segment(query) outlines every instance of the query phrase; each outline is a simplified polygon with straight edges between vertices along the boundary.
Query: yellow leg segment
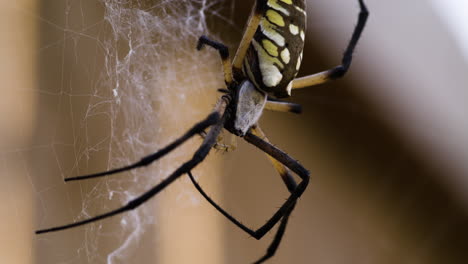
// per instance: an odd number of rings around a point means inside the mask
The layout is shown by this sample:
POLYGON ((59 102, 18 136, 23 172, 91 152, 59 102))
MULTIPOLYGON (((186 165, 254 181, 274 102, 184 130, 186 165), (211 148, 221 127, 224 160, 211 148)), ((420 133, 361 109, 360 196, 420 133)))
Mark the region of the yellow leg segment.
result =
POLYGON ((356 26, 354 30, 350 41, 345 51, 340 65, 332 69, 308 76, 300 78, 294 80, 293 83, 292 89, 296 89, 308 87, 313 86, 324 83, 329 80, 337 79, 343 77, 346 73, 351 65, 353 52, 362 33, 366 23, 369 14, 363 0, 359 0, 360 10, 358 17, 358 21, 356 26))
POLYGON ((229 58, 229 57, 227 58, 223 58, 222 61, 224 71, 224 75, 225 81, 228 86, 232 83, 233 79, 232 69, 231 66, 231 62, 229 58))
POLYGON ((298 114, 302 112, 302 108, 301 105, 293 103, 285 102, 271 101, 267 101, 265 105, 264 109, 273 111, 286 112, 296 113, 298 114))
POLYGON ((253 9, 252 13, 249 18, 248 23, 240 43, 233 61, 232 68, 233 66, 235 76, 241 73, 242 69, 242 64, 255 33, 260 23, 261 18, 261 14, 258 12, 258 8, 257 4, 253 9))
POLYGON ((332 79, 330 76, 332 72, 332 70, 328 70, 319 73, 299 78, 298 78, 294 80, 293 81, 292 89, 306 88, 324 83, 332 79))
POLYGON ((197 46, 197 50, 201 50, 205 45, 207 45, 215 49, 219 52, 222 62, 224 73, 224 75, 225 81, 228 87, 229 87, 233 80, 233 78, 230 58, 229 55, 229 51, 227 47, 223 44, 219 42, 215 41, 212 40, 205 36, 201 36, 198 41, 197 46))
MULTIPOLYGON (((268 158, 277 172, 278 172, 289 189, 295 190, 295 186, 290 186, 291 184, 291 179, 293 178, 291 174, 291 171, 281 163, 269 155, 267 155, 268 158)), ((266 136, 259 126, 258 123, 257 125, 251 128, 251 133, 259 137, 264 140, 264 141, 269 142, 268 138, 266 136)))

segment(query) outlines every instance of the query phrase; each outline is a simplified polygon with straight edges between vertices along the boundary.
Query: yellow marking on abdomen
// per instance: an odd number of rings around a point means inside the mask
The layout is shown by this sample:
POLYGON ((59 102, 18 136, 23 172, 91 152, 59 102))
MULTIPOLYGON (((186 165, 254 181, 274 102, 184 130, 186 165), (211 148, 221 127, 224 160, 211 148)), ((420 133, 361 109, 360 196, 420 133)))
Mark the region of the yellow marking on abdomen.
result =
POLYGON ((278 57, 278 47, 269 40, 267 39, 263 39, 262 42, 263 47, 267 52, 270 55, 274 57, 278 57))
POLYGON ((266 18, 267 16, 268 20, 277 25, 281 27, 283 27, 285 26, 285 22, 282 16, 276 11, 272 9, 268 9, 266 13, 266 18))
POLYGON ((268 87, 274 87, 280 83, 283 77, 278 67, 284 68, 284 65, 276 58, 270 56, 262 47, 258 42, 253 39, 252 44, 257 52, 259 61, 259 66, 262 76, 262 80, 264 85, 268 87))
POLYGON ((279 0, 281 1, 287 4, 293 5, 292 4, 292 0, 279 0))
POLYGON ((279 4, 278 4, 277 0, 268 0, 267 5, 272 8, 283 13, 284 15, 289 16, 290 14, 288 10, 284 8, 279 4))
POLYGON ((264 18, 265 19, 262 19, 260 24, 262 33, 267 37, 275 42, 278 46, 283 47, 285 44, 285 38, 280 34, 276 31, 277 27, 264 18))

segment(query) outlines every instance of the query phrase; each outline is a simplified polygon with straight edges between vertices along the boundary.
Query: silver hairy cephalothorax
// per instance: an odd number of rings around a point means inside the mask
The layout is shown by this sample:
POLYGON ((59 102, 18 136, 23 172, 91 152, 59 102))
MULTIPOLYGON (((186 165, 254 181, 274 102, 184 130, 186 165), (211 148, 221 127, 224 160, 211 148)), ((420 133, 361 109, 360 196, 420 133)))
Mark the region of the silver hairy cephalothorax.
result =
POLYGON ((251 127, 256 124, 261 116, 267 100, 267 95, 266 93, 255 88, 255 87, 250 81, 246 80, 240 86, 237 99, 238 101, 235 114, 234 127, 236 134, 240 136, 244 136, 251 127))

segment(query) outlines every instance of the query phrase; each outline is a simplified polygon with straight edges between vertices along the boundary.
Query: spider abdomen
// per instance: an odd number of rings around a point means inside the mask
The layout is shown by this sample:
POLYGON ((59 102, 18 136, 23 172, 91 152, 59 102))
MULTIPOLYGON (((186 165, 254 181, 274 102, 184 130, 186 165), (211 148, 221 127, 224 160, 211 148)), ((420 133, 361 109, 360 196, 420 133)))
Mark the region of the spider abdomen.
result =
POLYGON ((292 81, 297 74, 301 63, 305 36, 305 19, 306 17, 304 0, 269 0, 263 1, 262 12, 262 17, 253 39, 249 47, 245 58, 243 62, 243 71, 256 87, 264 91, 277 97, 289 97, 291 92, 292 81))

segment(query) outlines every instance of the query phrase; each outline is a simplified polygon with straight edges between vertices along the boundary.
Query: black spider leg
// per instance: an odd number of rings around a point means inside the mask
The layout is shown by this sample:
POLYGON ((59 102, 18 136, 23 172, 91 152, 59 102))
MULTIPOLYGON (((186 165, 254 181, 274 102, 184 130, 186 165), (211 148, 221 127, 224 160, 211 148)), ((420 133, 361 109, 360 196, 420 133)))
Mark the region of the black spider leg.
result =
POLYGON ((344 53, 342 60, 342 65, 338 66, 332 70, 330 74, 330 78, 335 79, 342 77, 348 70, 351 64, 352 60, 352 56, 358 41, 359 40, 365 26, 369 13, 367 8, 363 1, 364 0, 359 0, 360 10, 357 24, 354 30, 350 41, 344 53))
POLYGON ((368 10, 363 0, 359 0, 360 10, 358 17, 358 21, 355 27, 351 38, 342 57, 341 64, 331 69, 318 73, 298 78, 293 81, 293 89, 309 87, 321 84, 325 82, 343 77, 349 69, 352 61, 354 51, 357 44, 361 36, 369 15, 368 10))
MULTIPOLYGON (((211 115, 214 120, 218 120, 217 123, 212 126, 206 137, 191 159, 183 164, 169 176, 158 184, 143 194, 132 200, 122 207, 104 214, 81 221, 70 224, 36 231, 36 234, 51 232, 67 229, 83 225, 119 214, 136 208, 160 192, 182 175, 186 173, 202 162, 216 142, 217 137, 223 128, 226 117, 225 110, 230 101, 230 96, 223 96, 218 103, 214 111, 211 115), (222 115, 221 119, 218 117, 222 115)), ((190 134, 193 135, 197 134, 195 131, 190 134)), ((181 138, 185 138, 185 134, 184 136, 181 138)))
MULTIPOLYGON (((310 174, 302 165, 287 154, 270 143, 249 132, 243 137, 247 142, 255 146, 275 159, 297 174, 300 177, 302 181, 297 185, 292 176, 288 173, 287 178, 283 178, 291 194, 272 218, 257 231, 258 233, 262 229, 270 228, 266 232, 276 223, 279 219, 274 222, 278 214, 280 216, 286 216, 279 231, 284 232, 288 219, 289 215, 292 211, 298 198, 303 194, 309 182, 310 174)), ((274 237, 279 243, 282 235, 274 237)), ((276 248, 274 243, 273 243, 268 250, 276 248)))
POLYGON ((219 115, 216 113, 212 113, 204 120, 196 124, 181 137, 176 140, 162 149, 152 154, 142 158, 141 160, 133 164, 123 167, 103 172, 80 176, 65 178, 64 181, 74 181, 100 177, 107 176, 141 167, 148 166, 153 162, 164 156, 179 146, 194 135, 202 133, 205 129, 219 121, 219 115))
POLYGON ((207 45, 217 50, 218 50, 219 53, 222 60, 226 60, 229 59, 229 52, 228 47, 221 43, 210 39, 207 36, 203 35, 199 38, 197 45, 197 50, 201 50, 205 44, 206 45, 207 45))
POLYGON ((216 41, 214 41, 203 35, 199 38, 197 45, 197 50, 201 50, 205 45, 207 45, 217 50, 218 51, 221 58, 222 63, 223 67, 224 75, 225 82, 228 88, 228 89, 232 89, 233 83, 233 77, 230 58, 229 55, 229 51, 228 47, 221 43, 216 41))
MULTIPOLYGON (((285 215, 281 219, 280 225, 274 237, 267 250, 265 255, 255 262, 254 264, 262 263, 273 256, 276 252, 282 239, 286 229, 288 223, 289 217, 295 206, 295 202, 285 215)), ((195 187, 208 202, 220 212, 232 221, 233 216, 228 213, 209 197, 206 193, 194 178, 191 172, 187 172, 190 178, 195 187), (228 214, 231 217, 227 217, 228 214)), ((281 173, 282 178, 290 193, 293 193, 297 186, 297 184, 293 177, 290 173, 290 171, 286 169, 285 173, 281 173)))
MULTIPOLYGON (((295 201, 294 203, 281 220, 280 225, 272 241, 267 249, 266 254, 253 264, 259 264, 274 256, 280 244, 286 230, 287 225, 291 214, 295 207, 296 203, 295 201)), ((292 176, 288 171, 286 175, 282 177, 286 186, 291 194, 292 194, 297 187, 297 183, 292 176)))
MULTIPOLYGON (((261 263, 274 256, 280 244, 286 229, 288 223, 289 217, 294 209, 295 207, 295 203, 289 211, 281 220, 280 225, 264 256, 254 263, 261 263)), ((281 177, 289 192, 293 193, 297 186, 297 183, 292 175, 290 170, 281 163, 269 155, 267 153, 267 156, 277 172, 281 177)), ((258 124, 254 125, 250 130, 252 134, 257 136, 266 142, 270 142, 267 137, 258 124)))
MULTIPOLYGON (((249 132, 243 137, 246 141, 256 146, 280 162, 298 175, 302 180, 292 191, 290 196, 270 219, 262 226, 255 231, 247 227, 228 213, 218 205, 204 192, 200 186, 194 179, 190 171, 187 172, 192 181, 197 189, 204 197, 213 206, 222 214, 242 230, 257 239, 261 239, 281 218, 289 214, 294 206, 297 200, 302 194, 308 185, 309 179, 309 172, 298 162, 281 150, 249 132)), ((287 219, 281 228, 283 233, 287 223, 287 219)), ((282 234, 278 239, 278 244, 281 239, 282 234)), ((292 184, 287 187, 293 187, 292 184)), ((276 248, 274 244, 272 248, 276 248)))
POLYGON ((288 222, 290 215, 294 209, 296 204, 295 202, 286 214, 285 214, 281 220, 280 225, 275 235, 273 240, 270 244, 265 255, 254 263, 255 264, 259 264, 264 262, 270 258, 274 256, 284 235, 288 222))
MULTIPOLYGON (((295 201, 294 203, 285 214, 281 219, 280 225, 272 241, 269 246, 265 255, 253 264, 258 264, 262 263, 273 256, 276 252, 282 239, 286 229, 289 217, 295 206, 295 201)), ((206 200, 217 210, 222 214, 227 217, 230 221, 239 226, 240 222, 237 220, 223 209, 206 194, 206 193, 194 178, 190 170, 188 173, 188 175, 195 187, 206 200)), ((289 174, 291 182, 286 185, 295 187, 292 189, 288 188, 291 193, 292 193, 297 185, 292 177, 289 174)))

